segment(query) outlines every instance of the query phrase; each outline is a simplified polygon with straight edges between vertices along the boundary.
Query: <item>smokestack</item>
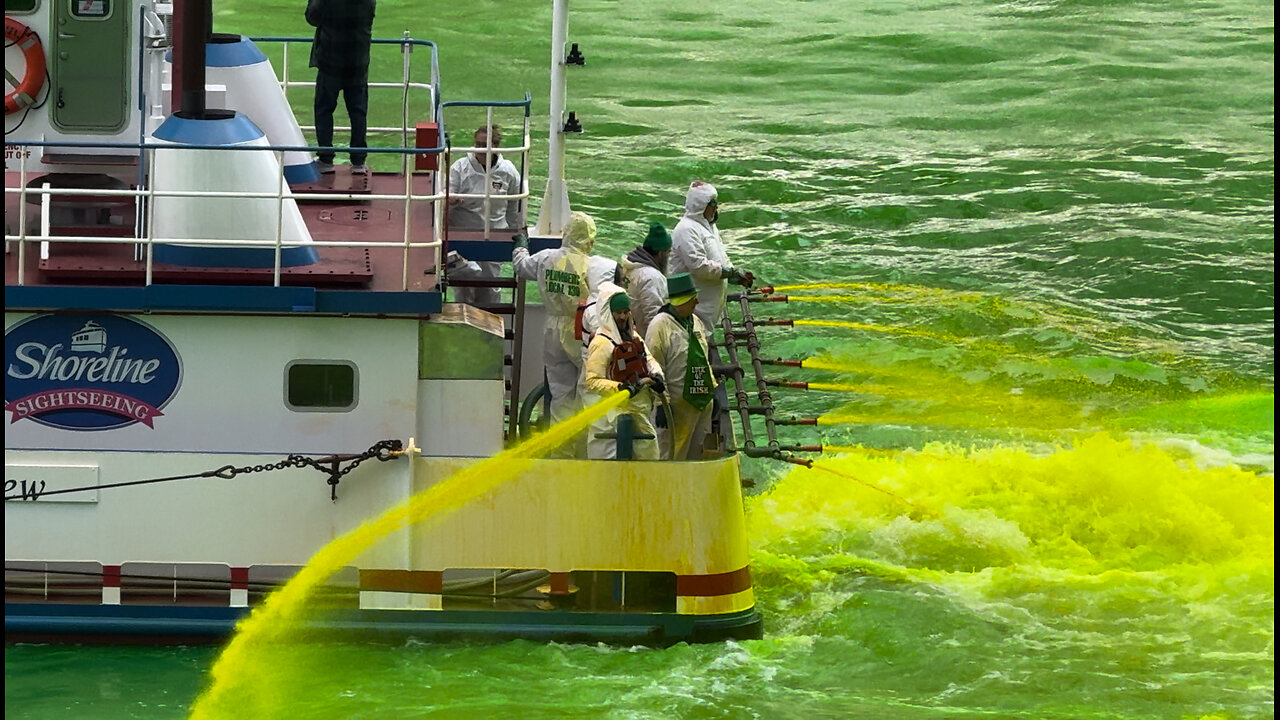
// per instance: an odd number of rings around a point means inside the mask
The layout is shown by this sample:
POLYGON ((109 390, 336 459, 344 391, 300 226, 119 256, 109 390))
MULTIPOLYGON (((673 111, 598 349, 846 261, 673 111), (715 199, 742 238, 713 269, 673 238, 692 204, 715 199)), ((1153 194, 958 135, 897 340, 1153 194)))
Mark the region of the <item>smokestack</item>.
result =
POLYGON ((205 53, 212 26, 212 13, 211 0, 176 0, 174 10, 175 35, 174 62, 174 78, 175 90, 178 94, 178 114, 190 119, 203 119, 206 114, 206 72, 205 53))

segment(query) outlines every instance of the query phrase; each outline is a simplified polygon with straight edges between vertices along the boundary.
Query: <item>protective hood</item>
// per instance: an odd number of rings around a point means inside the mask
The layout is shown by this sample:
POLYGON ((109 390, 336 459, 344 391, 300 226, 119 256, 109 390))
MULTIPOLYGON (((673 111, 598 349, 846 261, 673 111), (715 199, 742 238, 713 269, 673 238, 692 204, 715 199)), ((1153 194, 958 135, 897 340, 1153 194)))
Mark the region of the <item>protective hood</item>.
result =
POLYGON ((563 242, 564 246, 581 253, 589 254, 593 248, 596 237, 596 226, 594 220, 587 214, 580 212, 573 212, 563 232, 563 242))
POLYGON ((611 282, 605 282, 600 286, 596 304, 593 308, 596 314, 596 320, 595 327, 597 332, 601 332, 615 341, 621 341, 621 334, 614 320, 610 307, 610 298, 617 293, 626 293, 625 289, 611 282))
POLYGON ((594 296, 606 281, 610 282, 614 280, 619 264, 613 260, 599 256, 592 255, 588 257, 587 274, 588 292, 589 296, 594 296))
POLYGON ((717 198, 717 189, 710 184, 700 181, 694 181, 691 185, 686 196, 685 211, 686 216, 701 216, 710 201, 717 198))

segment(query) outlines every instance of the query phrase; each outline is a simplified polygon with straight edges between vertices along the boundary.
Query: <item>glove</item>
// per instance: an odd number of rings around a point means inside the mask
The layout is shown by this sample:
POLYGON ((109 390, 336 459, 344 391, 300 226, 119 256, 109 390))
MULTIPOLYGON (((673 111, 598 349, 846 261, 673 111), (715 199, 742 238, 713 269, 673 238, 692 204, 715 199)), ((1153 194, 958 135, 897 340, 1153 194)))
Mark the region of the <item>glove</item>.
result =
POLYGON ((515 248, 528 248, 529 244, 529 238, 523 233, 519 233, 512 236, 515 248))
POLYGON ((748 271, 744 273, 740 273, 736 279, 736 282, 746 288, 751 288, 754 282, 754 274, 748 271))
POLYGON ((640 392, 641 388, 639 385, 634 384, 620 383, 619 387, 619 391, 624 391, 628 392, 630 397, 634 397, 640 392))
POLYGON ((732 267, 724 267, 721 272, 721 279, 729 280, 735 282, 741 277, 739 271, 732 267))
POLYGON ((656 410, 654 420, 655 427, 664 429, 668 428, 668 421, 665 408, 660 406, 656 410))
POLYGON ((665 384, 661 376, 651 375, 649 377, 652 381, 652 388, 655 392, 660 394, 665 392, 665 384))

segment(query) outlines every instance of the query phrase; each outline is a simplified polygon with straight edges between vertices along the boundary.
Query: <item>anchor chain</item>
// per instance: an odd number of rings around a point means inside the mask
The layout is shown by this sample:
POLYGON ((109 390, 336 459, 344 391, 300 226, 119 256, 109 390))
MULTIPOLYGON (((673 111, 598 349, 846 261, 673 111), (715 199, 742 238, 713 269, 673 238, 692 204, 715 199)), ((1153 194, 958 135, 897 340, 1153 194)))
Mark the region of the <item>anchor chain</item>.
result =
MULTIPOLYGON (((402 440, 394 439, 378 441, 364 452, 356 455, 335 455, 319 458, 293 454, 276 463, 240 466, 226 465, 216 469, 194 474, 63 489, 48 492, 23 489, 19 495, 5 495, 4 500, 35 500, 42 496, 63 494, 197 478, 231 479, 240 475, 294 468, 312 467, 329 475, 327 482, 331 487, 331 500, 336 501, 336 488, 341 479, 365 461, 372 459, 386 462, 404 453, 402 440)), ((6 482, 6 491, 14 489, 6 482)))
POLYGON ((397 439, 378 441, 360 455, 335 455, 322 458, 315 458, 294 454, 279 462, 272 464, 235 467, 228 465, 214 471, 213 477, 228 479, 244 474, 272 471, 294 467, 298 468, 311 467, 328 475, 327 482, 331 489, 331 500, 337 502, 336 488, 341 479, 365 461, 375 458, 382 462, 389 461, 402 452, 403 444, 397 439), (349 463, 344 467, 340 467, 343 462, 349 463))

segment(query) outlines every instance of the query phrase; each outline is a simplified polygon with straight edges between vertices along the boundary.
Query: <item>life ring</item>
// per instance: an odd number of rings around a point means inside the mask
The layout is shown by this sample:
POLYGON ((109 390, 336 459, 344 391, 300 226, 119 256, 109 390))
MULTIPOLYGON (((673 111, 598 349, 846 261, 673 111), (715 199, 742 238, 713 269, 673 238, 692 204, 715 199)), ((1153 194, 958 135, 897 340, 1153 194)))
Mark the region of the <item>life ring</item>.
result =
POLYGON ((25 74, 19 84, 10 92, 5 95, 5 116, 10 115, 34 104, 44 85, 46 74, 46 60, 43 48, 38 35, 25 25, 6 15, 5 22, 5 35, 6 41, 16 44, 21 50, 24 56, 26 65, 25 74))

